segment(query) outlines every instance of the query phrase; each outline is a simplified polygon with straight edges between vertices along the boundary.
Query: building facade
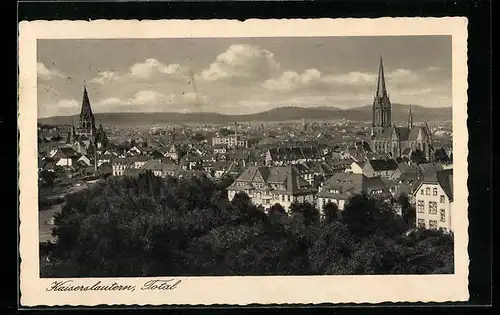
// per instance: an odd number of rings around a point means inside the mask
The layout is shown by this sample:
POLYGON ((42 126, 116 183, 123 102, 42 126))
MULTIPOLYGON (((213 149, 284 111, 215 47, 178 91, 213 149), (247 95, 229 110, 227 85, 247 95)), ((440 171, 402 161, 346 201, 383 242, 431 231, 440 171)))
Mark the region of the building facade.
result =
POLYGON ((216 136, 212 138, 212 146, 215 146, 224 145, 231 148, 239 147, 242 148, 248 148, 248 139, 244 138, 245 137, 235 134, 231 134, 233 135, 221 136, 216 136))
POLYGON ((375 177, 379 176, 383 178, 390 178, 398 168, 398 163, 393 159, 374 159, 372 160, 367 160, 363 167, 362 172, 365 176, 370 177, 375 177))
POLYGON ((452 218, 453 198, 453 169, 437 170, 424 173, 423 178, 420 184, 413 194, 415 200, 416 212, 416 222, 418 228, 435 229, 440 229, 446 232, 453 232, 452 218))
POLYGON ((251 166, 244 170, 242 174, 228 187, 228 197, 231 201, 238 192, 245 192, 251 199, 254 204, 263 206, 266 210, 278 202, 285 210, 289 210, 290 205, 295 201, 315 203, 315 195, 317 191, 308 183, 302 178, 297 170, 294 166, 279 166, 273 167, 259 166, 251 166))

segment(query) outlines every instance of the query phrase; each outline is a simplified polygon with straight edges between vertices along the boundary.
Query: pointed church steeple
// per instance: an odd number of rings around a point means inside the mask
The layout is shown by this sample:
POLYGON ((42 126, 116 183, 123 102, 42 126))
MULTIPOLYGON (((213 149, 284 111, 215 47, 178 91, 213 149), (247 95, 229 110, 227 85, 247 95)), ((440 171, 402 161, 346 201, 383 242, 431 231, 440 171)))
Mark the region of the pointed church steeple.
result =
POLYGON ((373 112, 373 121, 372 125, 376 134, 380 133, 383 129, 392 126, 392 120, 391 105, 388 94, 385 79, 383 60, 381 56, 380 58, 378 77, 376 93, 375 93, 372 112, 373 112))
POLYGON ((377 88, 376 97, 381 98, 385 97, 383 96, 388 96, 386 87, 384 71, 382 55, 380 58, 379 71, 378 75, 377 88))
POLYGON ((88 94, 86 87, 86 84, 84 84, 84 89, 83 93, 82 106, 81 110, 80 117, 92 117, 93 119, 93 115, 89 99, 88 94))
POLYGON ((96 131, 95 122, 95 118, 92 112, 91 106, 88 94, 86 87, 86 83, 84 81, 84 88, 82 102, 81 112, 79 117, 78 128, 78 133, 87 137, 90 138, 94 136, 96 131))
POLYGON ((408 127, 409 129, 413 128, 413 119, 412 115, 411 104, 409 108, 408 121, 408 127))

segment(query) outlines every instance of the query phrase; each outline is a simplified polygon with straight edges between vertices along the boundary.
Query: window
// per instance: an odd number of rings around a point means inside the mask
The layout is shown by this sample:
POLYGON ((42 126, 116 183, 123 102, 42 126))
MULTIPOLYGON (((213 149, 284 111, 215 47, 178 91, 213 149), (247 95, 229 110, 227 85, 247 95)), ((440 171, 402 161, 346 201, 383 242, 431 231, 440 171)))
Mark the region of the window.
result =
POLYGON ((418 228, 425 228, 425 220, 423 219, 418 219, 418 228))
POLYGON ((437 229, 437 221, 435 220, 429 220, 429 227, 432 229, 437 229))
POLYGON ((421 195, 424 195, 424 189, 421 189, 421 195))
POLYGON ((287 201, 290 202, 291 200, 290 195, 287 196, 287 201))
POLYGON ((432 201, 429 201, 429 214, 437 214, 437 203, 432 201))
POLYGON ((430 189, 428 186, 426 189, 426 195, 430 195, 430 189))
POLYGON ((441 222, 445 222, 446 220, 446 213, 445 209, 440 209, 440 220, 441 222))
POLYGON ((437 188, 433 188, 433 196, 437 196, 437 188))
POLYGON ((423 200, 419 200, 418 203, 418 213, 424 213, 424 202, 423 200))
POLYGON ((445 203, 445 196, 444 195, 440 195, 440 203, 445 203))

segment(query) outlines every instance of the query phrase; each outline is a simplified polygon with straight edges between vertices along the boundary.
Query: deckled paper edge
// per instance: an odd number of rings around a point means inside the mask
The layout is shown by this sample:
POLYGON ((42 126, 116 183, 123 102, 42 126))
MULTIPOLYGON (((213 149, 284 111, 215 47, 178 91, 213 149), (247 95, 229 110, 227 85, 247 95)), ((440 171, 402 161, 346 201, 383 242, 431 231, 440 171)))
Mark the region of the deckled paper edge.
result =
MULTIPOLYGON (((84 306, 107 305, 208 305, 289 304, 412 302, 431 302, 464 301, 468 299, 468 274, 467 163, 468 136, 467 127, 467 19, 459 17, 447 18, 416 18, 249 20, 242 22, 231 20, 210 20, 128 21, 124 20, 74 21, 37 21, 20 23, 19 58, 19 137, 20 238, 21 272, 20 276, 21 306, 50 306, 75 305, 84 306), (36 39, 47 38, 113 38, 125 36, 129 38, 201 37, 233 37, 246 36, 261 37, 284 36, 341 36, 402 35, 453 35, 453 122, 455 206, 461 214, 453 217, 453 225, 460 228, 455 232, 455 275, 399 276, 328 276, 218 277, 176 277, 184 280, 181 289, 167 293, 135 292, 131 294, 125 293, 51 293, 44 290, 53 279, 40 279, 38 259, 38 229, 36 147, 36 39), (334 295, 330 294, 335 287, 341 287, 334 295), (463 205, 463 209, 458 209, 457 204, 463 205), (398 27, 387 27, 396 23, 398 27)), ((148 278, 116 278, 122 283, 144 282, 148 278)), ((95 279, 78 279, 79 283, 93 283, 95 279)))

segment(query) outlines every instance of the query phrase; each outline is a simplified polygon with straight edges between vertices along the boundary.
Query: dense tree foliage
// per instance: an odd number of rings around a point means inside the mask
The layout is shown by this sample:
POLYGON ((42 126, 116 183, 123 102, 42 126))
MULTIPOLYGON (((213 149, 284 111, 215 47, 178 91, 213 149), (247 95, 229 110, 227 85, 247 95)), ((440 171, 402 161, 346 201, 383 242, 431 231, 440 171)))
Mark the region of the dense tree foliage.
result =
POLYGON ((411 162, 412 162, 418 165, 419 164, 426 163, 427 161, 427 160, 423 151, 419 149, 416 149, 411 153, 410 158, 411 162))
POLYGON ((41 186, 48 187, 52 187, 56 178, 57 174, 55 172, 51 172, 46 170, 41 170, 43 171, 39 172, 39 177, 41 181, 41 186))
POLYGON ((231 201, 219 184, 202 177, 178 179, 170 177, 163 179, 146 172, 138 177, 111 177, 87 189, 68 196, 60 213, 56 215, 53 235, 58 239, 54 245, 41 244, 41 277, 157 276, 164 275, 250 275, 367 274, 428 273, 453 273, 453 236, 436 231, 409 230, 403 219, 394 213, 389 205, 362 195, 352 197, 342 212, 333 204, 328 204, 322 209, 323 217, 312 204, 294 202, 287 211, 277 203, 266 212, 262 207, 254 205, 246 194, 238 193, 231 201))
POLYGON ((446 149, 441 148, 437 148, 434 153, 434 157, 436 162, 446 163, 450 163, 451 161, 450 157, 447 154, 445 150, 446 149))
POLYGON ((324 204, 322 208, 323 218, 327 223, 333 222, 333 221, 338 219, 339 215, 339 210, 337 204, 329 202, 325 204, 324 204))
POLYGON ((416 224, 416 210, 414 206, 410 203, 408 195, 405 194, 401 194, 398 199, 397 201, 398 203, 401 207, 401 217, 403 222, 407 227, 408 228, 414 228, 416 224))

